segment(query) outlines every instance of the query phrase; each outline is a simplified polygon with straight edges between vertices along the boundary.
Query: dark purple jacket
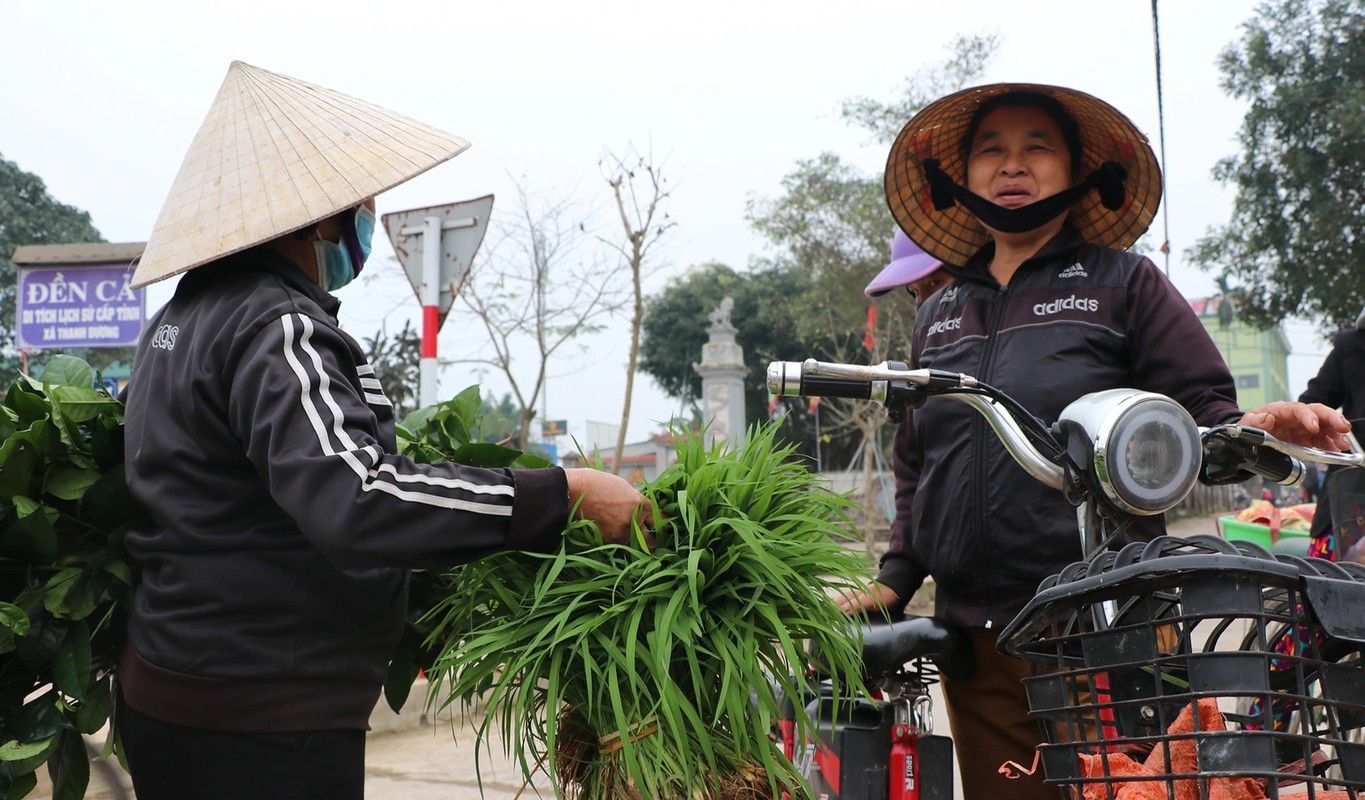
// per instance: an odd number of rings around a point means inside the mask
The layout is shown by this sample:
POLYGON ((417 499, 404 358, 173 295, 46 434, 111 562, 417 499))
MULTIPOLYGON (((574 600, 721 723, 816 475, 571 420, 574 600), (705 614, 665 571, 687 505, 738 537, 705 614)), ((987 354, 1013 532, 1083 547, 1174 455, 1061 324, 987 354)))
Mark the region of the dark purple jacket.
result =
MULTIPOLYGON (((1086 244, 1068 227, 1019 268, 1007 287, 1001 287, 986 270, 994 248, 989 244, 963 269, 950 269, 959 279, 930 298, 919 312, 914 331, 914 366, 970 374, 1009 394, 1045 422, 1055 421, 1065 406, 1086 393, 1125 386, 1164 394, 1178 400, 1202 426, 1239 418, 1232 375, 1189 304, 1147 257, 1086 244)), ((937 614, 956 624, 992 628, 1008 623, 1047 577, 1081 557, 1076 511, 1061 494, 1038 483, 1011 458, 984 419, 967 405, 937 397, 912 413, 899 427, 895 443, 896 511, 890 547, 877 578, 906 601, 929 574, 936 580, 937 614)), ((1131 535, 1147 539, 1164 531, 1164 517, 1147 517, 1136 520, 1131 535)))

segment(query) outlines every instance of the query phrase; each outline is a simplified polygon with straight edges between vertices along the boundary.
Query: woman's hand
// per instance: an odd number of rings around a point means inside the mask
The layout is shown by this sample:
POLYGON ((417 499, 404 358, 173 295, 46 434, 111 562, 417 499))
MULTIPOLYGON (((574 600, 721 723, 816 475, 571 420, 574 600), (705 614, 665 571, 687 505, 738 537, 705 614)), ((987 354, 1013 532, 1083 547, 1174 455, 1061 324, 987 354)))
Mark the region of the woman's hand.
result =
POLYGON ((900 599, 897 593, 888 586, 875 581, 867 587, 854 593, 841 595, 836 600, 837 605, 848 615, 876 611, 882 611, 889 607, 894 607, 898 605, 900 599))
POLYGON ((1285 401, 1277 401, 1248 412, 1239 420, 1239 424, 1262 429, 1283 441, 1303 446, 1309 446, 1332 451, 1343 451, 1349 449, 1349 441, 1346 435, 1352 427, 1343 414, 1320 403, 1309 404, 1285 401))
POLYGON ((605 542, 613 544, 629 544, 632 536, 632 522, 637 521, 646 529, 645 540, 652 547, 653 535, 647 529, 653 524, 653 508, 649 501, 625 479, 610 473, 588 468, 565 469, 570 507, 576 507, 578 517, 595 521, 605 542))

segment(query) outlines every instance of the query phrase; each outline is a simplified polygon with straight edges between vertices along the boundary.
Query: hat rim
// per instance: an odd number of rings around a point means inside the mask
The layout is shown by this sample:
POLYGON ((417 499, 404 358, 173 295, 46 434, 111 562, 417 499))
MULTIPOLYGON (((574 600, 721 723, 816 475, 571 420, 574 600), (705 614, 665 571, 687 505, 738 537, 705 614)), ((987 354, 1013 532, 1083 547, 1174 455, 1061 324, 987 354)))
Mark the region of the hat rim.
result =
POLYGON ((1114 212, 1103 207, 1094 191, 1073 206, 1068 216, 1086 241, 1102 246, 1125 250, 1146 232, 1155 216, 1162 194, 1162 172, 1147 137, 1121 112, 1108 103, 1078 90, 1046 84, 1000 83, 967 88, 935 100, 912 117, 900 131, 889 152, 883 185, 891 214, 903 231, 924 251, 946 263, 963 265, 992 239, 983 224, 959 204, 940 212, 934 209, 922 165, 923 158, 938 158, 945 173, 965 181, 965 162, 960 153, 960 140, 972 115, 988 99, 1011 92, 1035 92, 1055 98, 1077 122, 1081 132, 1083 173, 1088 173, 1106 161, 1118 161, 1128 172, 1124 206, 1114 212))
POLYGON ((147 260, 147 251, 157 244, 154 230, 142 255, 137 262, 129 288, 140 288, 184 273, 213 262, 251 249, 265 243, 307 228, 346 210, 355 208, 365 202, 422 174, 462 153, 470 147, 469 141, 460 140, 462 145, 439 160, 402 178, 384 184, 373 193, 363 197, 359 196, 352 202, 337 202, 326 212, 289 227, 280 225, 278 232, 234 246, 222 248, 170 270, 138 277, 144 263, 155 264, 147 260))
POLYGON ((899 287, 907 286, 932 274, 942 267, 942 262, 928 253, 915 253, 892 261, 877 274, 864 290, 864 294, 869 297, 881 296, 899 287))
POLYGON ((130 283, 133 288, 146 286, 290 234, 350 209, 463 153, 471 144, 466 140, 371 103, 302 80, 234 61, 190 144, 151 231, 130 283))

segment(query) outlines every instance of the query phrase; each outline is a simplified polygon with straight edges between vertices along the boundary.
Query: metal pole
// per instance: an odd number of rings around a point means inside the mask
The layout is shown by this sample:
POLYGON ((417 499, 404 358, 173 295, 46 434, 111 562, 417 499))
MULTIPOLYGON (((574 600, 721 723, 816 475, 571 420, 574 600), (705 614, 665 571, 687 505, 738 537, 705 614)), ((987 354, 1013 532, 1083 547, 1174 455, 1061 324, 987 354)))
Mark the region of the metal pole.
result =
POLYGON ((424 219, 423 242, 423 281, 421 295, 423 314, 419 393, 419 405, 423 407, 435 404, 437 396, 437 337, 439 329, 440 281, 440 268, 442 253, 442 218, 433 216, 424 219))
POLYGON ((815 470, 818 474, 822 469, 821 441, 819 414, 820 403, 817 403, 815 407, 814 419, 815 433, 815 460, 816 468, 815 470))

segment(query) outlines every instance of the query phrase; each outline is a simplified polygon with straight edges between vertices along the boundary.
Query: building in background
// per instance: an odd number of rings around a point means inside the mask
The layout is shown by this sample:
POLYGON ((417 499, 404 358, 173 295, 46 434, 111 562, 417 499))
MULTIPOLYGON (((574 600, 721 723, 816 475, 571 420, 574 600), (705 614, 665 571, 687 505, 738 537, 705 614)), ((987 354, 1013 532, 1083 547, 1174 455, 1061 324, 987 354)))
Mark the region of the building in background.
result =
MULTIPOLYGON (((653 480, 664 470, 676 462, 676 438, 672 433, 663 432, 652 435, 647 441, 625 444, 622 459, 622 469, 616 473, 634 483, 653 480)), ((561 453, 561 465, 566 468, 590 466, 609 471, 613 469, 614 441, 610 447, 605 447, 598 451, 587 450, 585 460, 576 450, 561 453)))
POLYGON ((1255 408, 1270 402, 1293 399, 1289 388, 1288 369, 1289 343, 1281 325, 1261 330, 1237 318, 1231 302, 1222 297, 1191 299, 1191 304, 1227 363, 1235 379, 1239 406, 1244 409, 1255 408))

